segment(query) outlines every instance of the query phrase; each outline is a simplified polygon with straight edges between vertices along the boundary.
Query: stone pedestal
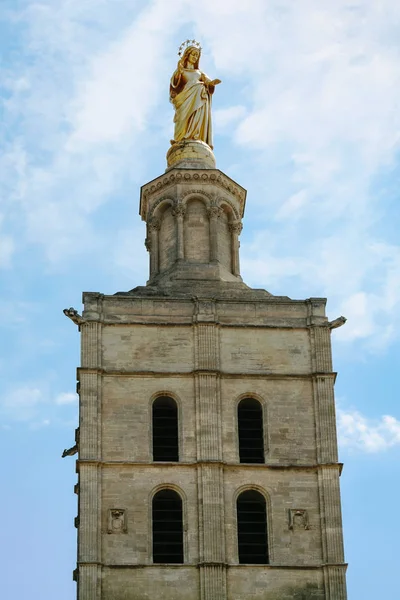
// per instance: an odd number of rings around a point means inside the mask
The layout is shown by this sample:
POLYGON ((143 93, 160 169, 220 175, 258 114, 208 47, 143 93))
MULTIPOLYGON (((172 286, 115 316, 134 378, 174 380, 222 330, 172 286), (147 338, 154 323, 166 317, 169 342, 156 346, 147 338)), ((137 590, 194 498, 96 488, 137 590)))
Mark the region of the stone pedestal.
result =
POLYGON ((186 140, 184 141, 173 144, 167 153, 167 172, 172 168, 176 167, 192 169, 215 169, 216 165, 215 157, 211 148, 204 141, 190 140, 186 140))

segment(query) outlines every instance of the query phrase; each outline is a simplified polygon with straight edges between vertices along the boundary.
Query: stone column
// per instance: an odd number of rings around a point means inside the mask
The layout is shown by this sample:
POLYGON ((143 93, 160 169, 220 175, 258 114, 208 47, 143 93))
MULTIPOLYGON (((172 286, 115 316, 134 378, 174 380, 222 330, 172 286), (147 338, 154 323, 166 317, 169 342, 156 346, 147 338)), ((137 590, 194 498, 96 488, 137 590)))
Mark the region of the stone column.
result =
POLYGON ((196 431, 198 474, 199 536, 200 546, 200 578, 201 600, 226 600, 227 591, 226 582, 224 491, 222 456, 222 422, 219 371, 219 331, 216 319, 214 302, 197 300, 194 318, 195 367, 196 431))
POLYGON ((159 232, 161 225, 161 221, 157 218, 153 217, 150 221, 148 225, 148 229, 150 230, 150 239, 148 243, 150 250, 150 277, 152 277, 159 272, 159 232))
POLYGON ((215 205, 213 205, 208 209, 208 213, 210 222, 210 262, 217 262, 219 257, 218 244, 218 219, 222 212, 222 208, 215 205))
POLYGON ((239 250, 239 239, 238 239, 243 227, 242 223, 239 221, 234 221, 229 224, 229 229, 231 233, 231 255, 232 273, 236 276, 240 276, 239 250))
POLYGON ((176 218, 176 222, 177 228, 176 230, 177 234, 177 260, 180 261, 184 260, 184 242, 183 223, 186 207, 181 204, 177 204, 173 210, 173 214, 176 218))

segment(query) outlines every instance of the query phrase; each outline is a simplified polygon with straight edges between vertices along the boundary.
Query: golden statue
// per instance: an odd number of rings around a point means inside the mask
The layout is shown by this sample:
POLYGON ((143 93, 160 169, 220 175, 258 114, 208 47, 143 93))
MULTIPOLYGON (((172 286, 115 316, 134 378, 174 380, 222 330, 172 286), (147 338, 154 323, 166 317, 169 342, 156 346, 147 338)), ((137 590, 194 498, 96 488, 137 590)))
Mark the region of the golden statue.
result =
POLYGON ((201 140, 213 148, 212 141, 211 101, 216 85, 222 82, 218 79, 210 80, 199 68, 199 62, 201 54, 201 45, 194 40, 187 40, 181 46, 178 53, 180 57, 177 68, 172 76, 170 84, 170 101, 174 106, 175 112, 174 121, 175 125, 173 144, 186 140, 201 140))

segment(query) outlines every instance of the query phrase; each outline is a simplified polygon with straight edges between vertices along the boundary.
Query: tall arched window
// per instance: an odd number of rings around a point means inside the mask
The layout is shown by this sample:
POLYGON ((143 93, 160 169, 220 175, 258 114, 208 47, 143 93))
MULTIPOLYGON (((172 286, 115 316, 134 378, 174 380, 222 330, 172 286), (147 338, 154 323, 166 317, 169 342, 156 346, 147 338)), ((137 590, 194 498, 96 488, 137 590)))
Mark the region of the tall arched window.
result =
POLYGON ((263 417, 262 407, 259 401, 252 398, 246 398, 241 400, 238 406, 238 422, 239 444, 239 455, 241 463, 264 463, 264 450, 263 417))
POLYGON ((183 534, 182 511, 182 500, 178 493, 170 489, 161 489, 153 498, 152 511, 153 551, 153 563, 183 563, 183 534))
POLYGON ((154 400, 152 410, 153 455, 153 461, 172 461, 177 462, 179 459, 178 436, 178 411, 176 402, 172 398, 165 396, 161 396, 154 400))
POLYGON ((237 523, 239 564, 268 564, 268 550, 267 527, 266 504, 264 496, 256 490, 246 490, 240 494, 237 500, 237 523))

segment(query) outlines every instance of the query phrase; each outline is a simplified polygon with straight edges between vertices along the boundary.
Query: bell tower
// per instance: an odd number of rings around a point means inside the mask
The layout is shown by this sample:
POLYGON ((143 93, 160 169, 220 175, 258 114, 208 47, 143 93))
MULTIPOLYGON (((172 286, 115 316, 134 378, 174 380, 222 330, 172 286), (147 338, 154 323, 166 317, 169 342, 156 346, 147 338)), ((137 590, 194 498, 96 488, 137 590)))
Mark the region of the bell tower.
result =
MULTIPOLYGON (((112 295, 84 292, 82 317, 73 308, 65 311, 81 330, 81 365, 78 370, 80 404, 77 471, 78 517, 78 557, 76 573, 79 600, 301 600, 346 600, 346 594, 339 484, 334 395, 335 376, 331 358, 331 330, 345 320, 327 321, 324 298, 294 299, 247 287, 240 276, 239 241, 247 191, 217 168, 209 139, 195 138, 193 119, 203 132, 205 115, 198 108, 187 125, 193 136, 176 140, 184 125, 177 126, 164 173, 141 188, 139 213, 147 226, 146 246, 150 259, 148 284, 112 295)), ((206 80, 198 67, 199 51, 188 45, 194 66, 191 71, 182 57, 172 80, 176 96, 200 93, 202 110, 207 111, 206 100, 219 80, 206 80), (197 69, 199 90, 178 79, 197 69)), ((182 106, 176 101, 176 115, 182 106)))

